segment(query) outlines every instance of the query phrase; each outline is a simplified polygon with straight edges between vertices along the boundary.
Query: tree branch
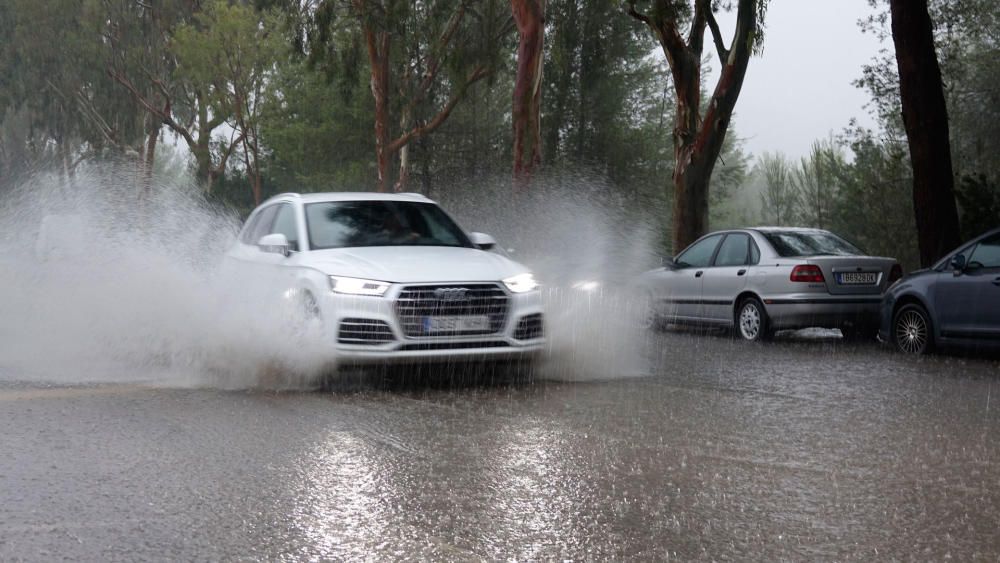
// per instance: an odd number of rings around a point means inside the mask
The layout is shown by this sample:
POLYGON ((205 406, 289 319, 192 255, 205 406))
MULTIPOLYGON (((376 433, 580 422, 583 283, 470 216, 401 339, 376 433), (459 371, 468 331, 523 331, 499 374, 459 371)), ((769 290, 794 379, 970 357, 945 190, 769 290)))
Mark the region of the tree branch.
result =
POLYGON ((704 31, 707 19, 706 12, 711 12, 710 0, 696 0, 695 5, 695 11, 690 30, 688 40, 688 48, 700 58, 703 50, 704 38, 704 31))
POLYGON ((241 132, 239 136, 235 140, 231 140, 231 142, 225 151, 220 156, 220 162, 214 169, 214 174, 219 174, 224 172, 227 162, 233 151, 245 138, 245 133, 241 132))
MULTIPOLYGON (((155 107, 141 94, 128 78, 115 71, 111 66, 107 70, 110 77, 123 86, 129 91, 137 102, 147 111, 153 115, 161 119, 162 123, 170 128, 177 133, 182 136, 190 148, 194 149, 197 143, 195 141, 189 130, 176 122, 170 115, 162 110, 155 107)), ((168 106, 169 108, 169 98, 167 98, 168 106)))
MULTIPOLYGON (((93 106, 83 93, 80 89, 74 91, 73 98, 83 115, 94 123, 101 134, 110 144, 120 149, 123 148, 114 135, 114 130, 93 106)), ((46 78, 45 82, 48 88, 54 92, 58 97, 62 99, 63 103, 68 105, 72 102, 56 85, 46 78)))
MULTIPOLYGON (((428 67, 413 97, 407 105, 405 111, 412 113, 416 106, 424 99, 439 71, 441 59, 440 55, 434 55, 433 50, 428 60, 428 67)), ((446 29, 439 38, 437 49, 439 53, 444 51, 449 44, 465 14, 465 3, 463 2, 450 20, 446 29)))
POLYGON ((399 137, 388 145, 386 152, 390 154, 394 153, 413 140, 433 132, 445 122, 456 105, 464 96, 469 87, 492 73, 492 69, 486 66, 480 66, 475 69, 462 86, 449 100, 436 116, 428 122, 412 129, 399 137))
POLYGON ((627 10, 627 14, 648 26, 652 27, 651 21, 649 17, 642 13, 637 11, 635 7, 635 0, 630 0, 628 4, 627 10))
POLYGON ((635 0, 629 0, 627 11, 629 15, 647 25, 658 38, 672 68, 675 66, 676 62, 682 60, 684 54, 688 47, 679 32, 674 21, 670 19, 659 17, 652 18, 640 12, 635 9, 635 0))
POLYGON ((720 62, 723 66, 727 64, 729 57, 729 51, 725 46, 722 38, 720 29, 710 6, 706 12, 708 26, 712 34, 714 43, 720 59, 720 62))

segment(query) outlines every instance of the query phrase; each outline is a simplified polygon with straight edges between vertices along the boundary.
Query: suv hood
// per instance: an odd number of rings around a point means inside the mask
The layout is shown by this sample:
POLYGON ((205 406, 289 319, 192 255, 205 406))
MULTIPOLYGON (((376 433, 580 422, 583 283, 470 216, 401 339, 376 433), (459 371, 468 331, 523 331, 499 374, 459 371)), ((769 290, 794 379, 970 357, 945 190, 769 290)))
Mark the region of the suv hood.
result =
POLYGON ((397 283, 462 282, 499 281, 529 270, 525 267, 501 255, 473 248, 425 246, 381 246, 345 248, 312 251, 310 259, 302 264, 321 271, 325 274, 369 279, 397 283))

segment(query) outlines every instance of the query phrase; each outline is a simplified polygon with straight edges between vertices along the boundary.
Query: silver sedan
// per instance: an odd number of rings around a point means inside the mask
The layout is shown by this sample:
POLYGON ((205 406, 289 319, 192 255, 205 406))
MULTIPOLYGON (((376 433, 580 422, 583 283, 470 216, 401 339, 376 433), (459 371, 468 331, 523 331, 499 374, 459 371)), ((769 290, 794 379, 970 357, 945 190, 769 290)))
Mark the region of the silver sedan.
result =
POLYGON ((668 324, 691 324, 732 328, 737 336, 749 341, 765 340, 779 330, 813 327, 839 328, 847 338, 874 339, 879 325, 879 306, 883 292, 902 275, 901 267, 894 259, 868 256, 852 244, 828 231, 816 229, 761 227, 713 232, 699 239, 674 258, 666 260, 664 266, 641 275, 639 285, 646 307, 645 323, 652 328, 668 324))

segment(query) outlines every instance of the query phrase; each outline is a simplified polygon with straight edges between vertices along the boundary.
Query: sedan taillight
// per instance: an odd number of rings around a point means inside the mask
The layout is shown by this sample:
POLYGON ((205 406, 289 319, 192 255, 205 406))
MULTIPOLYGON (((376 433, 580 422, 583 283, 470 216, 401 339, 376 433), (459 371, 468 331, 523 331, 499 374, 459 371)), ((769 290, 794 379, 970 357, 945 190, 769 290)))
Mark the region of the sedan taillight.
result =
POLYGON ((813 265, 798 265, 793 268, 790 277, 790 281, 797 282, 825 283, 825 280, 822 271, 819 266, 813 265))
POLYGON ((892 266, 890 273, 888 282, 888 286, 890 286, 897 281, 902 278, 903 272, 900 264, 897 263, 892 266))

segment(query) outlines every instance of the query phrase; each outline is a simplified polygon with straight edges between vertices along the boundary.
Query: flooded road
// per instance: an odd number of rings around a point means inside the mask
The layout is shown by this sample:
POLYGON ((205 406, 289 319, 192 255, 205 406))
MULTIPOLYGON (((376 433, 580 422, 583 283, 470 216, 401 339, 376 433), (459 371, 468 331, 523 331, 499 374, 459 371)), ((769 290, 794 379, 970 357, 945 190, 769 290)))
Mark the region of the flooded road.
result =
POLYGON ((942 356, 914 361, 872 346, 844 344, 837 339, 788 339, 764 346, 744 345, 721 337, 673 333, 653 337, 647 348, 650 375, 597 381, 462 385, 385 383, 331 393, 228 391, 132 385, 48 386, 0 371, 0 559, 290 559, 545 560, 670 559, 693 560, 996 559, 1000 554, 1000 362, 942 356))

